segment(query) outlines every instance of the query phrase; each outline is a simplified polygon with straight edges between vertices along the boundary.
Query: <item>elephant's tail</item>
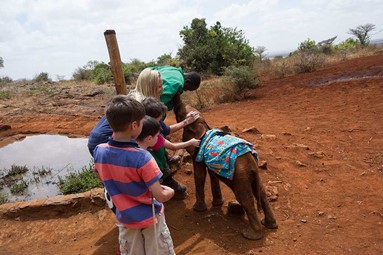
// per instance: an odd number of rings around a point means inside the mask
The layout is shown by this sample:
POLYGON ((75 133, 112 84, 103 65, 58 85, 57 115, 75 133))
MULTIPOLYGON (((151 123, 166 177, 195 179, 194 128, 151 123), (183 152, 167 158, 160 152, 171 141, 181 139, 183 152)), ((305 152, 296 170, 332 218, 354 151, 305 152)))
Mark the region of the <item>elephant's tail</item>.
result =
POLYGON ((262 189, 262 184, 260 180, 258 172, 258 168, 257 167, 252 171, 254 179, 253 180, 252 187, 253 193, 256 199, 257 206, 257 210, 260 212, 261 212, 262 204, 262 192, 264 192, 262 189))

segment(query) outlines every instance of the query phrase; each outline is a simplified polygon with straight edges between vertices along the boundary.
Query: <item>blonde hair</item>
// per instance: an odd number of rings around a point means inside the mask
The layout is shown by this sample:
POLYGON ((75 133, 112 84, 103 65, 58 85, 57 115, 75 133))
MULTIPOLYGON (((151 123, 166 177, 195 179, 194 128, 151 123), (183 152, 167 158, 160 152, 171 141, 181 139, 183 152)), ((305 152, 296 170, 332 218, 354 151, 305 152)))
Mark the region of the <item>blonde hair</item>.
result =
POLYGON ((147 68, 142 71, 141 72, 137 80, 135 90, 134 89, 131 93, 133 97, 134 96, 136 100, 141 101, 145 98, 148 97, 152 97, 159 98, 158 90, 158 86, 160 79, 160 74, 159 72, 155 70, 151 70, 150 68, 147 68))

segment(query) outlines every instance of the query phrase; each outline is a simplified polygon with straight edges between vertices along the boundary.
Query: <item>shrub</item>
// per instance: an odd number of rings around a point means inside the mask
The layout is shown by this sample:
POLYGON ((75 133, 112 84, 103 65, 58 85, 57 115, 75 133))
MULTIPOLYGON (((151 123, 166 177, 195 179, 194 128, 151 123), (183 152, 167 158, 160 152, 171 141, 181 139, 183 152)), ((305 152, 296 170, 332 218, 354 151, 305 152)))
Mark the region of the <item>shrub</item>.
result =
POLYGON ((88 166, 84 166, 80 171, 73 173, 69 174, 63 178, 59 176, 59 180, 58 184, 60 191, 64 194, 68 194, 84 192, 97 187, 103 187, 102 182, 98 178, 94 172, 92 162, 88 166))
POLYGON ((9 201, 6 195, 2 192, 0 192, 0 205, 4 204, 8 202, 9 202, 9 201))
POLYGON ((28 186, 28 183, 24 180, 19 181, 21 182, 15 183, 11 186, 10 191, 13 194, 19 194, 23 192, 28 186))
POLYGON ((10 77, 6 76, 2 77, 0 77, 0 84, 3 84, 12 83, 13 81, 10 77))
POLYGON ((93 70, 93 79, 96 84, 101 84, 108 83, 113 81, 113 75, 111 69, 109 65, 102 62, 96 65, 93 70))
POLYGON ((49 78, 48 73, 42 72, 41 73, 35 76, 33 80, 35 82, 45 82, 52 81, 49 78))
POLYGON ((239 99, 243 98, 245 93, 249 90, 254 88, 258 85, 259 81, 255 78, 253 73, 252 72, 250 67, 246 66, 230 66, 226 68, 225 67, 224 75, 227 81, 233 83, 233 91, 235 94, 240 96, 239 99))
POLYGON ((297 73, 313 72, 314 71, 323 66, 325 62, 325 60, 324 56, 316 51, 300 51, 294 55, 295 61, 295 68, 297 73))
POLYGON ((87 80, 91 80, 92 76, 92 70, 87 69, 79 67, 79 68, 76 69, 72 75, 73 79, 77 81, 87 80))
POLYGON ((1 100, 6 99, 10 99, 11 97, 11 92, 9 91, 5 91, 1 90, 0 93, 0 98, 1 100))
POLYGON ((29 169, 25 166, 27 165, 21 166, 17 166, 19 165, 12 164, 11 167, 11 169, 9 170, 7 175, 5 176, 14 176, 26 173, 29 169))

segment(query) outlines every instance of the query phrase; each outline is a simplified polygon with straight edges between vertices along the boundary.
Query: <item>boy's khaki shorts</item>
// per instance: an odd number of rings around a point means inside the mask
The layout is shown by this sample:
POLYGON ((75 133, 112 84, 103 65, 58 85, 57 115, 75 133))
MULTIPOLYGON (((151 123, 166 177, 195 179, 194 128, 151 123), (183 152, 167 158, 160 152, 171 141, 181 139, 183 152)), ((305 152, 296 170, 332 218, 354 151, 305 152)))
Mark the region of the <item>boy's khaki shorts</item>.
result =
POLYGON ((158 242, 158 254, 165 255, 175 255, 173 243, 168 227, 167 227, 164 214, 157 216, 158 222, 156 226, 156 236, 154 230, 154 226, 149 227, 144 229, 138 229, 128 228, 121 224, 117 224, 119 231, 119 237, 120 251, 121 255, 142 255, 157 254, 157 249, 156 242, 158 242))

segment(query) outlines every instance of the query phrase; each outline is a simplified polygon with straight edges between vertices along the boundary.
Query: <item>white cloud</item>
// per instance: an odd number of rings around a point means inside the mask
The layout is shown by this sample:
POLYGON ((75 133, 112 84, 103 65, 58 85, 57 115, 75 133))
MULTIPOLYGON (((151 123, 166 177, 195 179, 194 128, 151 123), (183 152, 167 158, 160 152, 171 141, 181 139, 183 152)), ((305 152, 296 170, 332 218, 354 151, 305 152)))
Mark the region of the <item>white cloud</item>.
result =
MULTIPOLYGON (((242 30, 252 46, 264 46, 271 52, 296 49, 299 43, 308 38, 318 41, 338 35, 338 41, 346 39, 348 30, 361 24, 371 23, 376 25, 378 31, 383 29, 383 2, 379 0, 367 0, 362 2, 355 0, 295 0, 289 1, 269 0, 238 0, 234 2, 229 0, 211 1, 200 0, 190 1, 130 0, 126 1, 112 0, 107 1, 97 0, 78 0, 74 1, 60 0, 2 0, 0 12, 0 57, 3 57, 5 67, 0 70, 0 76, 7 75, 14 79, 23 78, 31 78, 41 72, 48 72, 53 79, 57 75, 64 75, 69 79, 75 69, 84 65, 91 60, 108 62, 109 58, 103 33, 108 29, 115 29, 122 59, 126 62, 134 58, 149 61, 165 53, 176 53, 182 42, 178 32, 185 26, 189 26, 193 18, 205 18, 209 27, 219 20, 224 27, 236 27, 242 30)), ((374 36, 383 38, 381 33, 374 36)))

